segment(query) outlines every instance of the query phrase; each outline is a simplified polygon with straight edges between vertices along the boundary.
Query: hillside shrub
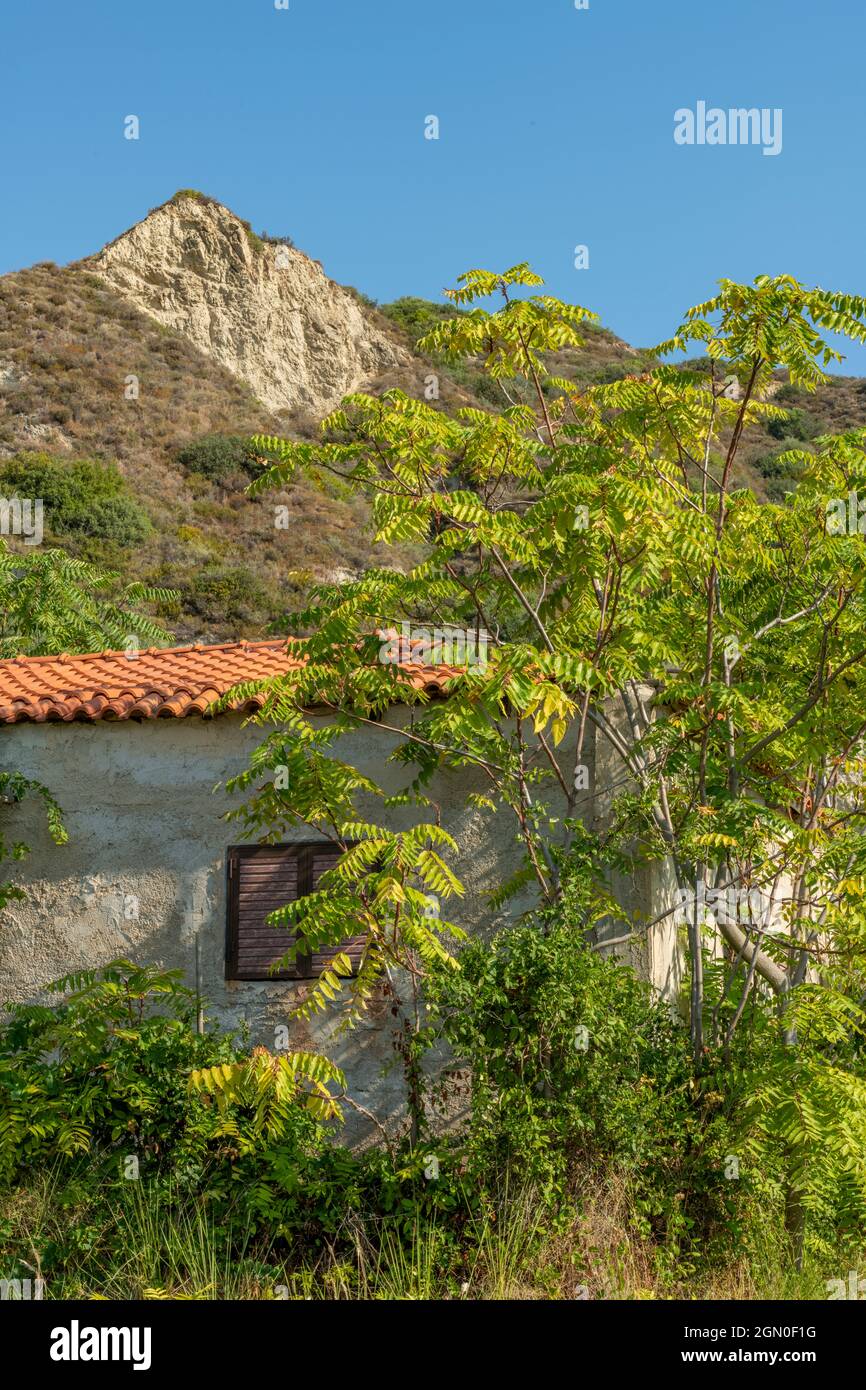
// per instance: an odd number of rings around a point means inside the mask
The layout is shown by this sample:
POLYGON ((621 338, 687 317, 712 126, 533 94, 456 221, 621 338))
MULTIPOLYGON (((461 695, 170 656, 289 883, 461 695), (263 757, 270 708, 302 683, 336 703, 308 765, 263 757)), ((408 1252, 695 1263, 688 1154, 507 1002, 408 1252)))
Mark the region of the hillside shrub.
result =
POLYGON ((126 482, 115 465, 84 459, 67 462, 46 453, 22 451, 0 467, 0 489, 5 494, 44 500, 46 528, 56 535, 90 537, 128 548, 142 543, 152 529, 149 517, 140 504, 128 494, 126 482))
POLYGON ((215 565, 205 567, 197 571, 191 582, 191 599, 198 612, 215 620, 224 619, 232 620, 247 619, 266 602, 266 594, 251 572, 243 567, 223 567, 215 565))
POLYGON ((455 310, 452 305, 439 303, 412 296, 404 296, 388 304, 380 305, 379 309, 382 314, 400 327, 410 338, 414 347, 418 340, 441 322, 455 317, 455 310))
POLYGON ((296 244, 291 236, 285 235, 275 235, 264 230, 259 233, 261 241, 269 245, 281 245, 294 249, 296 244))
POLYGON ((820 427, 812 415, 806 410, 799 408, 788 409, 787 418, 770 420, 766 425, 768 433, 774 438, 780 440, 805 441, 815 437, 820 431, 820 427))
POLYGON ((802 463, 785 458, 787 452, 803 448, 801 441, 797 436, 787 437, 783 435, 779 447, 764 455, 752 460, 752 465, 765 481, 765 488, 769 501, 778 503, 783 500, 786 494, 793 491, 804 472, 802 463))
POLYGON ((176 462, 188 472, 201 475, 213 483, 223 483, 230 478, 237 477, 245 483, 256 471, 249 447, 249 441, 246 437, 224 434, 209 434, 183 446, 176 453, 176 462))

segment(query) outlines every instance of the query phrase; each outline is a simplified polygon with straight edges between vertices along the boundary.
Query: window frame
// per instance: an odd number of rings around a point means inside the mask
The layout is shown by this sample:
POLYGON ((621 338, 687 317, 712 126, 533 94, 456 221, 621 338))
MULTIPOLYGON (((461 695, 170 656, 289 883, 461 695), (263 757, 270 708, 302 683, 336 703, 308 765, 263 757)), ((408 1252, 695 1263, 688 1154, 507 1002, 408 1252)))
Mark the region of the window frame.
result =
POLYGON ((296 900, 309 894, 314 888, 314 860, 317 853, 334 854, 336 848, 332 841, 325 840, 306 840, 278 843, 229 845, 226 850, 226 908, 225 979, 260 984, 290 984, 319 978, 322 971, 312 971, 312 955, 296 956, 294 972, 290 974, 284 971, 262 976, 239 973, 239 957, 241 940, 240 913, 241 862, 281 850, 292 853, 297 860, 297 889, 296 900))

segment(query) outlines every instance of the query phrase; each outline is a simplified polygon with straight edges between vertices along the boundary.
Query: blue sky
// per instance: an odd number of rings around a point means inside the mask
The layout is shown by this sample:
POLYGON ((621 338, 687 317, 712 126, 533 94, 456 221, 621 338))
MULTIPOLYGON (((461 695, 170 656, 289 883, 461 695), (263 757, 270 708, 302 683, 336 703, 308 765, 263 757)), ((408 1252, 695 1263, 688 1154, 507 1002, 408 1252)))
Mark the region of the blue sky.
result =
MULTIPOLYGON (((545 278, 552 294, 589 306, 632 344, 647 345, 668 335, 685 308, 710 294, 717 278, 784 272, 826 287, 866 293, 866 84, 858 74, 866 41, 866 8, 845 0, 730 0, 711 7, 694 0, 594 0, 580 12, 571 0, 290 0, 286 11, 269 0, 151 0, 133 5, 113 0, 43 1, 6 8, 2 23, 6 61, 0 93, 5 196, 0 229, 0 273, 47 258, 62 263, 97 249, 181 187, 199 187, 270 233, 289 234, 334 277, 385 301, 406 293, 435 298, 471 265, 499 270, 526 258, 545 278), (674 112, 702 101, 710 107, 782 108, 783 150, 773 158, 756 146, 679 146, 673 141, 674 112), (140 140, 123 138, 124 116, 140 118, 140 140), (589 247, 589 269, 573 267, 577 244, 589 247), (428 115, 439 117, 439 140, 423 138, 428 115)), ((866 375, 866 348, 851 348, 846 369, 866 375)))

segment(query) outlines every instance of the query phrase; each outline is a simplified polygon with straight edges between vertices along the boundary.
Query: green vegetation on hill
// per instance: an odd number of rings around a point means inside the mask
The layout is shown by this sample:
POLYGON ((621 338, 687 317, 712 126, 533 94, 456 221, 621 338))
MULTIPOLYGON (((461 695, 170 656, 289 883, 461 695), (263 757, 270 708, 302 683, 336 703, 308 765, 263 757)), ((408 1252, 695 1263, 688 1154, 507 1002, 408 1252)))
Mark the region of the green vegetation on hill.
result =
POLYGON ((70 536, 90 537, 126 548, 141 544, 151 531, 151 524, 147 513, 129 493, 126 483, 115 464, 105 464, 86 459, 61 460, 42 452, 24 452, 0 465, 0 490, 4 495, 42 500, 44 507, 44 524, 48 537, 59 539, 70 536))
POLYGON ((249 388, 211 359, 125 301, 86 269, 43 264, 0 278, 0 468, 20 470, 23 454, 43 459, 40 487, 64 488, 66 525, 55 526, 45 490, 46 520, 54 542, 70 554, 121 569, 125 579, 180 591, 173 627, 178 641, 217 640, 265 634, 311 580, 364 569, 374 558, 364 507, 304 481, 287 489, 273 504, 253 501, 242 492, 247 481, 239 442, 260 431, 312 436, 317 422, 304 416, 275 416, 256 400, 249 388), (84 459, 96 490, 106 485, 117 490, 90 516, 79 513, 68 525, 74 479, 82 480, 84 459), (221 611, 215 575, 231 575, 229 609, 221 611), (275 528, 275 504, 288 507, 289 527, 275 528), (129 398, 130 377, 137 381, 138 395, 129 398))
MULTIPOLYGON (((55 540, 70 553, 121 568, 125 579, 177 589, 180 596, 175 622, 178 640, 212 640, 265 634, 312 580, 359 573, 382 557, 371 540, 366 508, 334 489, 299 478, 273 504, 288 507, 289 528, 276 529, 274 508, 243 493, 253 471, 243 442, 256 432, 312 440, 317 436, 317 418, 300 411, 276 415, 264 408, 243 383, 197 349, 132 306, 83 266, 43 264, 0 278, 0 464, 34 454, 56 461, 45 482, 59 485, 61 465, 82 480, 81 460, 106 472, 89 475, 96 488, 114 476, 123 485, 88 516, 52 525, 55 540), (231 595, 222 611, 219 594, 231 595)), ((390 369, 369 386, 375 394, 394 387, 426 400, 432 372, 439 395, 430 403, 449 414, 468 404, 498 411, 526 395, 522 384, 492 381, 479 359, 444 362, 418 351, 419 340, 457 311, 451 304, 407 295, 382 306, 354 291, 365 312, 414 354, 409 366, 390 369)), ((794 440, 808 448, 815 434, 856 427, 866 416, 866 383, 854 378, 834 378, 811 396, 780 379, 776 402, 793 411, 788 421, 748 427, 734 481, 773 501, 796 484, 796 470, 778 460, 794 440)), ((605 328, 583 324, 584 345, 546 354, 547 370, 583 388, 643 372, 654 364, 651 354, 633 349, 605 328)), ((207 198, 194 190, 181 190, 175 197, 207 198)), ((291 237, 265 237, 290 245, 291 237)))
POLYGON ((244 486, 256 470, 248 439, 244 436, 215 434, 204 436, 180 448, 175 455, 176 462, 190 473, 198 474, 212 482, 225 484, 230 479, 239 480, 244 486))
POLYGON ((403 332, 415 348, 422 337, 440 322, 461 312, 448 303, 438 303, 415 297, 408 296, 399 298, 391 303, 379 306, 379 311, 403 332))

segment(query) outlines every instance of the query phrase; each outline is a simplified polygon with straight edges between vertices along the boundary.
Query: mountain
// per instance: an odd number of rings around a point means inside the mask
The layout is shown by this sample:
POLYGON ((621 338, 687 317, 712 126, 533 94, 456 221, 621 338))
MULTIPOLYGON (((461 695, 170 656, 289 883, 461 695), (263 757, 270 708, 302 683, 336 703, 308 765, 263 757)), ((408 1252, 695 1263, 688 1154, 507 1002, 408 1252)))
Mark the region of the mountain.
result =
MULTIPOLYGON (((198 194, 182 192, 93 257, 63 267, 47 262, 0 277, 0 494, 46 497, 46 540, 140 580, 180 590, 180 608, 165 619, 181 642, 263 634, 274 617, 297 603, 309 582, 358 572, 376 558, 360 506, 302 483, 260 502, 247 499, 243 439, 255 431, 311 437, 321 416, 349 390, 399 387, 420 395, 429 365, 414 352, 406 334, 355 291, 330 282, 319 264, 284 242, 265 241, 227 209, 198 194), (67 496, 70 488, 112 493, 116 525, 102 526, 105 510, 67 496), (293 521, 288 530, 274 530, 276 504, 288 504, 293 521), (95 460, 102 468, 78 466, 77 460, 95 460)), ((466 391, 442 374, 442 406, 450 409, 471 399, 466 391)))
POLYGON ((288 243, 266 243, 229 210, 213 200, 191 191, 178 194, 83 264, 126 300, 190 343, 248 385, 269 411, 301 410, 324 415, 346 395, 392 367, 409 365, 410 353, 366 314, 356 295, 327 278, 321 265, 288 243))
MULTIPOLYGON (((300 482, 283 493, 254 501, 243 493, 249 478, 243 440, 254 431, 311 438, 320 418, 347 393, 360 388, 377 393, 395 385, 419 397, 431 369, 440 377, 440 409, 451 411, 466 403, 501 409, 505 398, 471 361, 446 369, 418 352, 417 340, 453 307, 408 297, 380 307, 351 287, 340 286, 287 238, 258 235, 228 208, 193 190, 182 190, 96 254, 64 267, 47 262, 0 277, 0 495, 44 496, 47 541, 136 579, 180 591, 178 610, 164 617, 179 641, 211 641, 264 634, 277 615, 299 604, 310 581, 352 575, 378 560, 360 504, 300 482), (275 505, 290 507, 290 529, 274 528, 275 505)), ((862 424, 866 415, 866 381, 837 377, 811 397, 780 380, 777 400, 792 409, 790 421, 750 432, 740 481, 764 497, 778 496, 791 484, 777 458, 784 449, 824 431, 862 424)), ((599 327, 588 331, 584 349, 556 354, 550 372, 586 385, 647 369, 653 358, 599 327)))

